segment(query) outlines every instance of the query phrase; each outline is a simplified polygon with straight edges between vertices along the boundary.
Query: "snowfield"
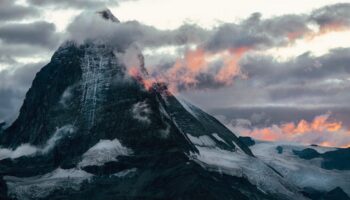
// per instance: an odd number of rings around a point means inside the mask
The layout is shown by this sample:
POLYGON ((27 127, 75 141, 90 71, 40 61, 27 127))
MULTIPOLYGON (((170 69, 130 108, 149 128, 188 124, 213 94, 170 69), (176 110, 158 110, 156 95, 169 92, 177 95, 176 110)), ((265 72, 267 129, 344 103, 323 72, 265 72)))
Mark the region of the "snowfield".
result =
POLYGON ((331 148, 315 146, 304 146, 299 144, 293 143, 262 142, 257 142, 256 144, 250 147, 255 155, 261 160, 274 168, 284 176, 287 181, 301 188, 307 187, 311 187, 318 190, 327 191, 331 190, 338 186, 342 188, 350 196, 350 170, 329 170, 321 168, 321 164, 322 158, 316 158, 308 160, 300 158, 292 152, 295 150, 302 150, 308 148, 310 148, 322 153, 335 150, 337 148, 331 148), (282 152, 279 154, 276 148, 279 146, 283 148, 282 152))

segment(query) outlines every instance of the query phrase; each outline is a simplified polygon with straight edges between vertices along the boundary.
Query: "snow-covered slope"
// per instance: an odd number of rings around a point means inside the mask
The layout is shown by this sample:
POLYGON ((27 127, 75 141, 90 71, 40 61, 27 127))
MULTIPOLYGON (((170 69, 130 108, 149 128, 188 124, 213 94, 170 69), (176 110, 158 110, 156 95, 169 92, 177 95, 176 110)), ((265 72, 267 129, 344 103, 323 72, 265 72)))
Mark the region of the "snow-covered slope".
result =
POLYGON ((320 154, 337 150, 336 148, 323 147, 317 146, 307 146, 294 143, 263 142, 258 142, 254 145, 251 148, 254 154, 258 158, 275 169, 282 174, 285 180, 301 188, 305 188, 310 187, 322 191, 329 191, 337 187, 341 187, 350 197, 350 170, 324 169, 322 165, 323 158, 304 159, 299 157, 295 152, 301 151, 307 149, 313 149, 320 154))

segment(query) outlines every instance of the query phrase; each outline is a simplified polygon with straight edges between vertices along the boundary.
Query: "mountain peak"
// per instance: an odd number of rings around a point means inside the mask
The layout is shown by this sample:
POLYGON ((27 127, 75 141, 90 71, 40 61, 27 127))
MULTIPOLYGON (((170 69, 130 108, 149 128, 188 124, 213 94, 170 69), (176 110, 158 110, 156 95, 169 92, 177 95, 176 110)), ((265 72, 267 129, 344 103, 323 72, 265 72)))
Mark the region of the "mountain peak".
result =
POLYGON ((111 20, 113 22, 118 22, 118 23, 120 22, 118 18, 116 18, 110 10, 111 9, 106 8, 106 9, 96 12, 101 15, 104 19, 109 20, 111 20))

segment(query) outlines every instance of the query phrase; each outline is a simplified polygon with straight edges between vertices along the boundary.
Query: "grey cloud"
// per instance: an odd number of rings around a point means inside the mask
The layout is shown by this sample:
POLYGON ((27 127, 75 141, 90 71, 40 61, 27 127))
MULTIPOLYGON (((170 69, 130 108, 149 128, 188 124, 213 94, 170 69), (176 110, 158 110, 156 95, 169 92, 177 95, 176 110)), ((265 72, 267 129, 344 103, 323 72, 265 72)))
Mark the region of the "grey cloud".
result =
POLYGON ((336 22, 350 21, 350 3, 344 4, 336 4, 315 10, 310 14, 291 14, 264 19, 260 13, 254 13, 246 19, 238 23, 224 23, 212 29, 204 29, 195 25, 187 24, 173 30, 160 30, 151 26, 144 25, 136 21, 131 21, 122 23, 118 23, 111 24, 86 13, 79 16, 76 19, 71 25, 68 30, 73 39, 81 40, 88 38, 94 38, 102 36, 120 46, 124 46, 134 42, 138 42, 147 47, 157 47, 169 45, 182 45, 195 44, 208 51, 215 52, 230 49, 236 49, 244 47, 254 49, 264 49, 273 47, 286 45, 301 37, 313 32, 308 26, 315 23, 321 26, 328 24, 331 25, 336 22))
MULTIPOLYGON (((68 27, 69 38, 81 42, 89 39, 100 38, 107 40, 109 44, 114 45, 117 49, 122 51, 128 48, 132 44, 136 43, 145 48, 156 48, 171 45, 177 46, 181 45, 188 46, 193 43, 206 52, 214 53, 229 49, 234 50, 241 48, 264 50, 273 47, 283 46, 289 44, 298 38, 314 32, 308 28, 308 24, 316 22, 315 13, 321 13, 322 9, 326 10, 327 6, 314 11, 309 15, 305 14, 293 15, 284 15, 266 19, 262 18, 261 14, 255 13, 248 18, 238 23, 224 23, 213 29, 208 30, 194 25, 187 24, 173 30, 160 30, 154 27, 145 25, 136 21, 132 21, 120 23, 113 23, 91 14, 85 13, 77 17, 75 21, 68 27)), ((252 84, 265 86, 279 81, 288 82, 308 81, 314 77, 319 80, 321 76, 331 78, 327 69, 330 69, 331 64, 337 61, 331 61, 325 57, 316 59, 308 54, 305 54, 292 61, 284 63, 280 63, 272 59, 256 56, 247 63, 243 63, 243 69, 250 77, 260 76, 250 83, 252 84), (320 68, 323 70, 317 69, 318 64, 328 66, 320 68)), ((215 80, 216 73, 220 68, 220 64, 214 62, 213 70, 199 73, 195 76, 196 82, 191 85, 180 83, 177 84, 179 90, 216 88, 227 86, 227 83, 215 80)), ((165 74, 170 65, 176 61, 174 59, 166 62, 168 66, 164 68, 163 63, 154 63, 160 68, 156 69, 161 73, 165 74)), ((343 61, 339 61, 343 63, 330 73, 338 77, 335 72, 344 71, 348 71, 343 61)), ((340 14, 333 14, 339 17, 335 21, 348 17, 339 11, 340 14)), ((330 59, 334 59, 339 52, 330 55, 330 59)), ((331 6, 336 10, 340 9, 338 4, 331 6)), ((349 4, 342 4, 345 10, 349 4)), ((324 24, 317 23, 321 26, 324 24)))
MULTIPOLYGON (((77 17, 68 28, 68 38, 81 42, 87 39, 102 38, 107 40, 121 50, 125 50, 130 45, 136 43, 142 47, 155 48, 170 45, 176 46, 194 44, 210 52, 247 47, 255 49, 263 49, 288 44, 290 38, 297 37, 310 31, 307 25, 312 22, 321 25, 346 20, 350 17, 346 13, 350 4, 337 4, 329 7, 324 7, 314 11, 309 15, 286 15, 265 19, 259 13, 255 13, 239 23, 226 23, 208 31, 195 25, 187 24, 173 30, 162 30, 133 21, 118 23, 113 23, 93 15, 83 14, 77 17)), ((333 104, 337 103, 343 105, 350 100, 349 95, 336 93, 327 93, 328 88, 321 84, 330 79, 345 80, 349 73, 349 49, 337 49, 323 56, 315 57, 307 53, 302 55, 291 61, 279 62, 270 57, 254 55, 248 55, 242 60, 241 65, 243 72, 248 74, 248 80, 237 79, 232 87, 225 87, 214 79, 215 70, 219 69, 220 63, 213 64, 213 73, 199 73, 196 78, 199 84, 193 85, 195 89, 203 90, 196 93, 182 91, 197 103, 208 107, 215 100, 217 107, 226 107, 234 105, 278 104, 308 103, 333 104), (214 87, 216 90, 209 93, 205 90, 214 87)), ((19 28, 23 25, 12 24, 0 27, 0 37, 5 45, 29 45, 34 44, 38 47, 51 48, 57 44, 58 37, 54 28, 49 23, 32 23, 43 30, 36 32, 37 28, 32 28, 28 26, 19 28)), ((72 6, 81 6, 82 1, 55 1, 31 0, 31 4, 69 7, 68 2, 71 2, 72 6)), ((160 73, 174 64, 175 58, 171 57, 158 63, 160 73)), ((347 87, 340 89, 341 85, 334 83, 329 83, 329 87, 339 91, 346 91, 347 87)), ((98 1, 89 1, 85 5, 90 6, 98 1)), ((10 61, 8 56, 2 56, 2 60, 10 61)), ((27 52, 25 48, 21 52, 24 56, 27 52)), ((186 89, 180 82, 179 88, 186 89)), ((0 48, 0 53, 7 51, 0 48)), ((14 48, 8 50, 16 53, 14 48)))
POLYGON ((24 99, 25 94, 29 88, 33 79, 35 75, 39 70, 45 63, 34 63, 32 64, 28 64, 21 66, 17 65, 11 69, 4 70, 0 71, 0 121, 2 120, 10 122, 17 116, 19 109, 24 99))
POLYGON ((228 23, 223 24, 215 30, 213 36, 206 42, 205 47, 212 51, 217 51, 225 49, 234 48, 246 47, 253 48, 267 48, 273 46, 277 46, 284 45, 288 43, 288 34, 293 33, 301 33, 309 31, 306 25, 306 17, 303 15, 285 15, 268 19, 261 19, 261 13, 254 13, 247 19, 241 22, 240 24, 228 23))
POLYGON ((40 15, 40 13, 38 9, 36 8, 25 6, 23 6, 16 4, 16 0, 1 0, 0 3, 0 22, 2 21, 6 21, 19 20, 27 18, 36 17, 40 15))
POLYGON ((306 20, 305 16, 289 15, 268 19, 262 19, 259 13, 252 14, 254 15, 238 24, 230 23, 224 23, 213 29, 204 29, 198 26, 191 24, 186 24, 174 30, 160 30, 154 27, 145 25, 135 21, 131 21, 120 23, 113 23, 101 19, 89 13, 83 13, 69 26, 68 31, 72 38, 81 42, 89 38, 99 38, 103 37, 117 45, 124 46, 134 42, 137 42, 147 47, 157 47, 169 45, 181 45, 196 44, 210 51, 217 51, 232 48, 248 47, 253 48, 264 48, 276 45, 282 45, 287 43, 287 34, 291 32, 304 32, 308 31, 306 24, 306 20))
MULTIPOLYGON (((182 91, 181 93, 195 103, 205 108, 210 108, 246 106, 253 107, 257 105, 264 106, 302 106, 300 107, 311 106, 319 107, 330 106, 349 107, 350 97, 349 91, 350 89, 350 60, 349 56, 350 48, 344 48, 342 49, 335 49, 325 55, 316 57, 309 54, 304 54, 291 61, 280 62, 269 56, 262 56, 254 55, 246 56, 241 62, 242 71, 249 76, 245 79, 237 79, 232 86, 217 88, 209 92, 206 90, 198 90, 182 91)), ((207 89, 217 85, 214 84, 203 87, 207 89)))
POLYGON ((350 59, 350 48, 340 48, 332 50, 327 54, 317 57, 314 56, 309 53, 302 54, 294 59, 284 62, 279 62, 270 56, 262 56, 256 55, 248 56, 241 61, 242 70, 253 80, 264 86, 275 84, 288 83, 295 83, 304 84, 309 83, 314 80, 323 80, 335 78, 342 79, 347 78, 350 73, 350 65, 349 67, 350 59))
POLYGON ((36 22, 24 24, 14 23, 2 25, 0 28, 0 39, 3 43, 12 44, 25 44, 50 48, 56 47, 60 40, 60 36, 57 32, 54 24, 42 21, 38 21, 40 22, 36 22))
POLYGON ((304 14, 296 15, 284 15, 266 19, 262 19, 261 13, 255 13, 240 23, 226 23, 221 25, 215 30, 213 30, 213 34, 204 45, 208 49, 212 51, 219 51, 224 49, 233 48, 248 47, 256 49, 263 49, 271 47, 282 46, 287 44, 300 37, 313 32, 307 26, 311 24, 316 24, 321 28, 336 29, 341 27, 345 27, 349 28, 350 24, 350 3, 340 3, 323 7, 315 10, 309 15, 304 14))
POLYGON ((169 45, 185 45, 193 43, 198 43, 208 36, 208 32, 207 31, 195 25, 186 24, 175 30, 160 30, 154 27, 145 25, 135 21, 129 21, 121 23, 117 23, 102 19, 101 17, 97 17, 96 13, 85 12, 77 17, 68 27, 68 31, 69 39, 77 41, 80 43, 90 39, 103 39, 109 41, 107 42, 121 49, 127 49, 132 43, 137 43, 143 47, 157 47, 169 45))
POLYGON ((29 0, 29 1, 32 5, 43 6, 47 6, 63 8, 75 8, 82 9, 91 8, 95 9, 97 8, 109 6, 113 6, 117 5, 122 2, 129 1, 136 1, 134 0, 58 0, 60 1, 54 0, 29 0))
POLYGON ((9 64, 13 64, 16 63, 16 60, 12 57, 9 55, 4 54, 0 54, 0 64, 3 63, 9 64))
POLYGON ((2 62, 6 61, 6 60, 10 61, 11 59, 14 60, 19 57, 19 58, 36 57, 41 57, 44 59, 49 59, 50 55, 53 53, 51 49, 48 49, 44 47, 27 45, 28 44, 5 44, 1 42, 0 43, 0 53, 2 62))
POLYGON ((338 3, 340 4, 336 4, 323 7, 319 9, 314 10, 310 16, 310 20, 314 21, 318 24, 322 26, 329 24, 338 23, 342 24, 343 25, 350 25, 350 4, 348 3, 338 3))
POLYGON ((338 107, 322 107, 314 108, 299 106, 282 107, 276 106, 253 106, 249 107, 236 107, 221 109, 212 109, 208 111, 217 116, 223 116, 218 118, 226 124, 230 124, 235 127, 239 121, 238 119, 244 119, 250 121, 250 125, 253 127, 269 127, 274 124, 278 124, 279 125, 285 123, 292 122, 296 123, 303 119, 308 121, 312 121, 315 116, 322 115, 326 113, 330 113, 330 120, 338 120, 343 122, 346 127, 350 127, 350 119, 347 117, 350 113, 350 108, 338 107))

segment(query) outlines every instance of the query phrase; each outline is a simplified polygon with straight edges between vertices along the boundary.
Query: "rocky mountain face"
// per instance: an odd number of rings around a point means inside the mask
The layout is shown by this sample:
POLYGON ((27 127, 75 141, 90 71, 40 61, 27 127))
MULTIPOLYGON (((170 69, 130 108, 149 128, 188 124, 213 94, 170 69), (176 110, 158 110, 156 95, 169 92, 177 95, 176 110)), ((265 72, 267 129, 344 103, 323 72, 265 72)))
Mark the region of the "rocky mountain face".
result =
MULTIPOLYGON (((254 156, 249 147, 216 119, 195 106, 177 98, 169 92, 164 84, 156 83, 150 88, 145 88, 142 83, 143 76, 148 76, 141 56, 139 54, 141 77, 133 77, 128 74, 128 69, 118 58, 113 47, 100 41, 90 41, 80 45, 70 42, 63 44, 55 53, 50 62, 38 72, 20 110, 19 118, 0 135, 0 199, 7 199, 143 199, 267 199, 304 199, 300 188, 290 183, 275 169, 254 156)), ((107 20, 118 21, 108 10, 98 13, 107 20)))

